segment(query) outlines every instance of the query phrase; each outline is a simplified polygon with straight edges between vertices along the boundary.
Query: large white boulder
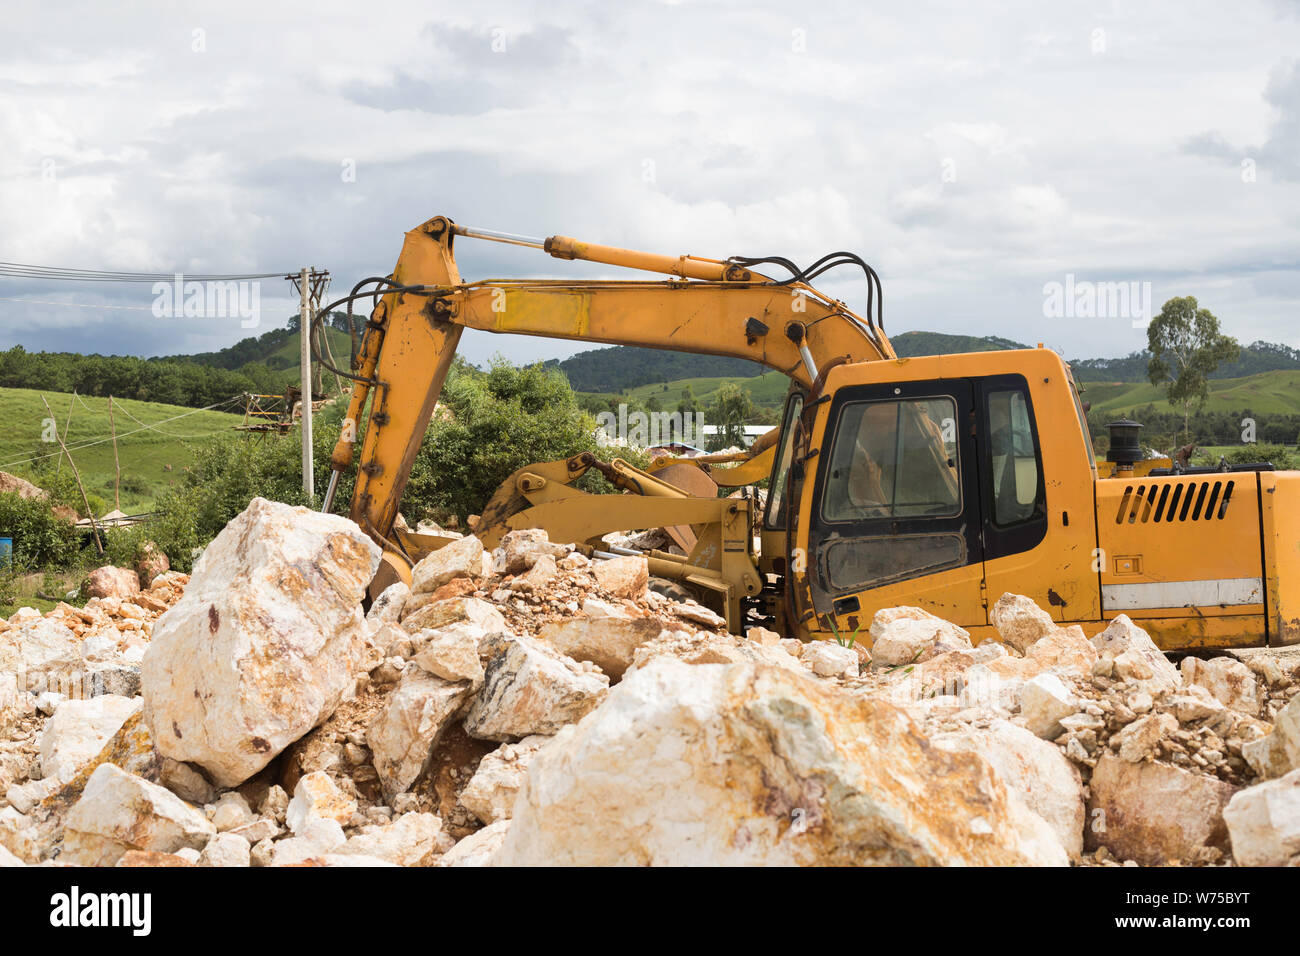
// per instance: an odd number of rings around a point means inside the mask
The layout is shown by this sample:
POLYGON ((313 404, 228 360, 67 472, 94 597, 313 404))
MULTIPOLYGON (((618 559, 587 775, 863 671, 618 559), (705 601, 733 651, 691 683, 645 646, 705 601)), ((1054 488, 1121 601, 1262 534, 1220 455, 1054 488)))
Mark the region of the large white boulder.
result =
POLYGON ((1090 781, 1089 822, 1086 835, 1090 846, 1104 846, 1121 860, 1134 860, 1143 865, 1160 865, 1170 861, 1195 862, 1202 851, 1210 848, 1226 851, 1230 843, 1222 814, 1236 788, 1218 778, 1157 762, 1131 762, 1112 754, 1105 754, 1099 759, 1090 781))
POLYGON ((86 764, 96 757, 107 742, 141 706, 139 699, 108 695, 87 699, 65 700, 43 727, 39 741, 42 775, 67 782, 86 764))
POLYGON ((1241 866, 1285 866, 1300 863, 1300 769, 1288 772, 1285 776, 1240 791, 1233 796, 1223 814, 1230 835, 1234 859, 1241 866))
POLYGON ((944 653, 972 649, 968 631, 920 608, 905 606, 878 610, 873 617, 870 629, 872 644, 870 648, 872 663, 894 666, 920 662, 944 653))
POLYGON ((1092 642, 1102 660, 1113 661, 1114 675, 1119 679, 1133 681, 1149 693, 1178 689, 1181 683, 1179 671, 1167 658, 1146 632, 1126 615, 1120 614, 1102 631, 1093 637, 1092 642))
POLYGON ((459 796, 461 804, 486 825, 512 817, 515 799, 523 784, 530 763, 543 746, 553 738, 535 734, 516 743, 507 743, 481 760, 474 774, 459 796))
POLYGON ((355 685, 355 673, 366 651, 368 632, 360 602, 379 562, 380 550, 352 521, 257 498, 214 539, 196 563, 182 599, 157 621, 141 668, 145 715, 163 755, 202 766, 221 787, 233 787, 254 775, 284 749, 327 718, 355 685))
POLYGON ((662 625, 657 617, 645 614, 635 614, 625 605, 589 598, 583 602, 581 614, 545 624, 537 636, 562 654, 575 660, 592 662, 613 679, 619 679, 634 661, 636 649, 659 635, 662 625))
POLYGON ((411 595, 431 593, 457 577, 480 577, 483 569, 483 549, 481 541, 472 534, 453 541, 434 551, 416 564, 412 570, 411 595))
POLYGON ((907 713, 885 701, 857 695, 788 668, 748 665, 689 665, 665 656, 637 669, 611 691, 605 703, 575 726, 566 728, 534 758, 500 849, 490 858, 497 865, 972 864, 1066 864, 1067 857, 1051 828, 1035 814, 1022 813, 993 767, 977 754, 948 752, 932 745, 907 713))
POLYGON ((1027 810, 1039 815, 1052 829, 1071 860, 1078 860, 1082 852, 1085 815, 1082 782, 1078 770, 1062 753, 1059 748, 1039 738, 1032 733, 1005 720, 994 720, 987 729, 973 728, 938 735, 933 738, 935 745, 948 750, 975 753, 987 760, 1002 778, 1011 797, 1023 802, 1027 810))
POLYGON ((535 734, 550 735, 592 711, 605 699, 609 685, 608 677, 596 670, 589 670, 558 653, 541 641, 520 636, 508 642, 487 666, 484 685, 473 701, 465 718, 465 729, 470 735, 481 739, 505 741, 518 739, 535 734))
POLYGON ((129 850, 172 853, 185 848, 202 850, 216 830, 203 813, 162 787, 135 776, 112 764, 100 764, 90 777, 81 796, 66 818, 61 861, 86 866, 112 866, 129 850))
POLYGON ((381 786, 389 798, 406 791, 419 777, 428 763, 432 750, 446 728, 468 698, 472 689, 469 683, 448 681, 430 674, 416 666, 407 666, 398 685, 367 730, 367 739, 381 786))
POLYGON ((1060 627, 1049 614, 1028 597, 1007 592, 1003 594, 989 611, 989 621, 998 631, 1003 643, 1023 653, 1039 640, 1055 633, 1060 627))

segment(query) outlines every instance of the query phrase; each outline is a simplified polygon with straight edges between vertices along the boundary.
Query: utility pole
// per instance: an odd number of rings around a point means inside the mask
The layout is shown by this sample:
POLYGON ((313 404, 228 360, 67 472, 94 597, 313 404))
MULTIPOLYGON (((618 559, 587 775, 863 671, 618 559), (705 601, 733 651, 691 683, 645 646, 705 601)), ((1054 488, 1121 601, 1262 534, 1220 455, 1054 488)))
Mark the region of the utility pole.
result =
POLYGON ((300 378, 302 445, 302 487, 309 503, 314 503, 314 470, 312 424, 312 323, 314 312, 320 305, 320 299, 329 280, 329 271, 317 270, 313 267, 304 267, 298 274, 286 276, 298 289, 300 296, 299 334, 300 338, 300 378))
POLYGON ((301 372, 300 377, 302 448, 302 469, 303 489, 310 505, 314 500, 314 472, 312 426, 312 374, 310 340, 311 330, 309 269, 304 267, 301 271, 299 279, 300 299, 300 352, 301 372))

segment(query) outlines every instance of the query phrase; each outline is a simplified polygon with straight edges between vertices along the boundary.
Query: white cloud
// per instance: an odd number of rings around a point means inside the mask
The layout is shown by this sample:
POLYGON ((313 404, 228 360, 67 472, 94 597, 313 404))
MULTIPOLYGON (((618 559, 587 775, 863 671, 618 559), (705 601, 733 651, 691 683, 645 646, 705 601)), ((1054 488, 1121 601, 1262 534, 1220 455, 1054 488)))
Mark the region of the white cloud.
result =
MULTIPOLYGON (((440 212, 472 224, 530 234, 560 233, 652 250, 713 256, 779 254, 804 263, 841 247, 860 253, 883 275, 888 329, 929 328, 1052 342, 1070 355, 1126 352, 1143 344, 1128 322, 1043 325, 1041 285, 1070 272, 1092 280, 1152 280, 1156 295, 1197 294, 1237 336, 1297 343, 1292 322, 1299 271, 1300 22, 1294 3, 1008 4, 995 13, 922 3, 875 12, 853 4, 722 3, 537 5, 516 0, 481 7, 412 1, 383 5, 318 3, 308 16, 272 5, 235 2, 191 12, 162 4, 126 12, 87 3, 57 13, 35 3, 7 9, 10 44, 0 59, 0 259, 95 268, 262 272, 313 264, 333 270, 336 288, 392 268, 403 231, 440 212), (1242 182, 1241 159, 1256 161, 1255 182, 1242 182), (356 162, 356 183, 341 181, 342 162, 356 162)), ((155 324, 138 313, 0 303, 0 345, 163 354, 220 347, 248 334, 237 325, 155 324)), ((613 271, 496 246, 458 245, 464 276, 613 275, 613 271)), ((135 305, 140 288, 70 288, 0 279, 0 295, 135 305)), ((583 346, 471 336, 469 357, 562 355, 583 346)), ((861 307, 861 280, 830 273, 825 290, 861 307)), ((284 321, 273 302, 266 322, 284 321)))

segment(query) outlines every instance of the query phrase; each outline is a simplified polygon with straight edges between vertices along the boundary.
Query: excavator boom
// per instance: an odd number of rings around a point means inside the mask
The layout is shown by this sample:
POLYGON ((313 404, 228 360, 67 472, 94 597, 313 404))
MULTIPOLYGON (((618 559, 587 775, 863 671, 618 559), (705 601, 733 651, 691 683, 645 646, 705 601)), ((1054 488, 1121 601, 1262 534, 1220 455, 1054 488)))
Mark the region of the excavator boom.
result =
POLYGON ((565 237, 536 240, 456 226, 450 219, 438 216, 408 233, 391 280, 398 288, 382 297, 370 320, 361 350, 345 428, 331 458, 336 473, 352 465, 356 428, 368 399, 372 402, 352 504, 352 518, 387 548, 402 493, 464 328, 745 358, 781 372, 808 388, 829 367, 843 362, 895 357, 884 331, 801 281, 778 282, 735 263, 686 256, 671 257, 584 243, 565 237), (456 235, 539 247, 560 259, 581 259, 674 276, 666 281, 461 281, 452 249, 456 235))

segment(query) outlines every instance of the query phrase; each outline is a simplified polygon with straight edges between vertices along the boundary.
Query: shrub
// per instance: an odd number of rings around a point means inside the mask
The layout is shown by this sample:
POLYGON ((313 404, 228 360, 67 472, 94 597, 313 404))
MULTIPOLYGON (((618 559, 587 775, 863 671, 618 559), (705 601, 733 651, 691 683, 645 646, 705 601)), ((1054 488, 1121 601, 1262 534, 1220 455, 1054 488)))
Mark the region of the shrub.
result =
POLYGON ((13 492, 0 494, 0 535, 13 538, 13 558, 15 565, 36 567, 47 565, 67 566, 77 560, 79 548, 78 533, 70 522, 54 515, 49 501, 24 498, 13 492))

